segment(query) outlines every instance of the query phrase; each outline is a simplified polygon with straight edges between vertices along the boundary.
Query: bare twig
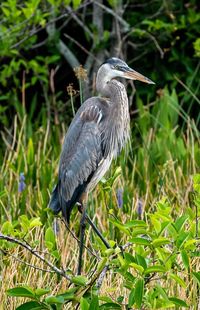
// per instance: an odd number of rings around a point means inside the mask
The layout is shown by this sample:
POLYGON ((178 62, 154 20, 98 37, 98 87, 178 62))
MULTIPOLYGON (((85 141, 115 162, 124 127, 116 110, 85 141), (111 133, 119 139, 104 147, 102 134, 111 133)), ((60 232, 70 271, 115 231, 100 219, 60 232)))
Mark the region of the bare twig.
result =
POLYGON ((15 255, 12 254, 1 249, 0 250, 4 255, 7 255, 13 258, 17 261, 30 267, 44 272, 54 273, 55 271, 48 269, 44 269, 31 264, 21 259, 15 255))
POLYGON ((115 17, 120 23, 124 28, 124 31, 128 31, 130 29, 130 25, 121 17, 115 12, 114 11, 103 4, 102 4, 98 1, 94 1, 97 5, 101 7, 108 13, 115 17))
POLYGON ((197 102, 200 106, 200 99, 188 88, 186 84, 184 84, 175 74, 174 77, 187 91, 197 102))
MULTIPOLYGON (((74 239, 79 243, 80 243, 80 241, 76 236, 72 230, 71 230, 66 222, 63 218, 60 218, 61 222, 63 222, 65 226, 74 239)), ((98 260, 100 260, 100 257, 97 255, 92 251, 85 245, 84 244, 84 248, 92 255, 98 260)))
POLYGON ((0 239, 5 240, 12 243, 15 243, 21 246, 27 250, 32 254, 38 258, 51 268, 54 272, 60 275, 65 278, 69 281, 71 282, 71 278, 67 275, 66 276, 65 272, 54 265, 49 261, 46 259, 41 255, 26 242, 23 242, 19 240, 16 238, 6 235, 5 235, 0 232, 0 239))

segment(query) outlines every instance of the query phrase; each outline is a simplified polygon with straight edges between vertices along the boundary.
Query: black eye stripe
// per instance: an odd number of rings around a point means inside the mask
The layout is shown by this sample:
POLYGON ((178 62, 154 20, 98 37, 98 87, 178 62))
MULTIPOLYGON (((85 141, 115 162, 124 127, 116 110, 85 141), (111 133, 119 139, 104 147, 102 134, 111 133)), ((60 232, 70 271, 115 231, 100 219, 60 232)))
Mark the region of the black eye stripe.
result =
POLYGON ((114 69, 121 70, 119 71, 125 72, 126 71, 126 67, 125 66, 121 66, 118 65, 114 66, 114 69))

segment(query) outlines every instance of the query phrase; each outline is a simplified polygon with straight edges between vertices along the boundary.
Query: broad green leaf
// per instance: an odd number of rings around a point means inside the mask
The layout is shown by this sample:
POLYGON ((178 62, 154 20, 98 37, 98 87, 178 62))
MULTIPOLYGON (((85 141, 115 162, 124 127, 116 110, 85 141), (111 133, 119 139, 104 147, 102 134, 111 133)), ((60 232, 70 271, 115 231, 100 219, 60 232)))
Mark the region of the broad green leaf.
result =
POLYGON ((17 307, 16 310, 43 310, 47 309, 45 306, 40 303, 36 301, 30 301, 28 302, 27 302, 17 307))
POLYGON ((139 235, 145 235, 147 233, 147 229, 145 228, 134 228, 131 232, 131 234, 133 238, 139 235))
POLYGON ((189 258, 186 251, 184 250, 182 250, 181 253, 182 260, 185 268, 188 269, 189 267, 189 258))
POLYGON ((143 273, 144 269, 143 267, 135 263, 130 263, 129 266, 132 267, 141 273, 143 273))
POLYGON ((135 288, 133 289, 132 289, 129 295, 128 304, 128 306, 130 309, 135 302, 134 296, 135 292, 135 288))
POLYGON ((112 299, 110 297, 106 296, 99 296, 99 300, 109 303, 111 302, 112 304, 112 299))
POLYGON ((35 291, 35 295, 38 297, 42 296, 50 292, 50 289, 37 288, 35 291))
POLYGON ((83 297, 81 297, 80 302, 80 309, 83 310, 88 310, 89 308, 89 304, 85 298, 83 297))
POLYGON ((4 234, 9 235, 13 235, 14 233, 14 228, 11 222, 7 221, 3 223, 1 228, 1 232, 4 234))
POLYGON ((42 224, 39 217, 37 218, 35 218, 30 221, 30 228, 41 226, 42 226, 42 224))
POLYGON ((168 299, 176 305, 183 307, 187 307, 189 306, 185 303, 186 302, 182 300, 175 297, 171 297, 168 299))
POLYGON ((185 241, 186 243, 186 241, 188 238, 190 233, 188 232, 181 231, 180 230, 179 235, 176 241, 177 248, 180 249, 183 245, 185 241))
POLYGON ((188 215, 183 215, 177 219, 174 224, 175 227, 178 233, 180 230, 181 230, 183 225, 184 225, 188 218, 188 215))
POLYGON ((99 303, 98 296, 97 295, 93 296, 93 297, 90 303, 89 310, 98 310, 99 308, 99 303))
POLYGON ((54 248, 55 248, 56 243, 55 238, 55 236, 52 228, 50 227, 48 227, 45 233, 45 243, 48 249, 51 250, 54 248))
POLYGON ((134 296, 135 302, 138 308, 140 308, 142 304, 143 295, 144 289, 144 279, 138 279, 135 285, 134 296))
POLYGON ((22 287, 17 287, 10 289, 7 290, 7 294, 8 296, 23 297, 27 297, 35 299, 35 295, 33 290, 31 290, 33 289, 27 286, 20 286, 22 287))
POLYGON ((115 303, 106 303, 102 305, 98 308, 103 310, 105 309, 112 310, 121 310, 121 306, 119 304, 115 303))
POLYGON ((193 277, 197 280, 199 285, 200 285, 200 272, 192 272, 193 277))
POLYGON ((137 260, 138 265, 142 266, 144 269, 144 271, 147 267, 147 264, 145 258, 142 256, 138 254, 135 254, 136 262, 137 260))
POLYGON ((187 286, 185 282, 183 281, 185 280, 183 280, 178 276, 172 273, 168 276, 172 279, 173 279, 173 280, 184 288, 188 287, 187 286))
POLYGON ((148 246, 151 245, 151 242, 144 238, 139 237, 135 237, 129 240, 129 241, 135 244, 144 245, 148 246))
POLYGON ((158 236, 159 232, 160 234, 161 228, 161 222, 154 216, 156 215, 150 215, 151 221, 154 228, 158 236))
POLYGON ((30 225, 30 221, 27 217, 26 215, 21 215, 19 218, 19 220, 20 224, 24 231, 25 232, 27 232, 29 229, 30 225))
POLYGON ((198 242, 197 239, 189 239, 191 240, 187 240, 184 244, 184 249, 191 249, 192 247, 192 250, 197 242, 198 242))
POLYGON ((138 227, 142 227, 146 228, 147 226, 146 222, 142 220, 131 220, 133 221, 129 221, 124 224, 125 227, 130 228, 135 227, 133 228, 138 227))
POLYGON ((162 286, 158 284, 156 284, 156 290, 157 290, 164 300, 168 300, 168 297, 166 292, 164 288, 160 287, 162 286))
POLYGON ((82 0, 72 0, 74 10, 76 10, 79 6, 80 5, 82 0))
POLYGON ((85 276, 78 275, 78 276, 73 277, 72 279, 72 283, 77 284, 75 285, 85 286, 87 284, 88 280, 85 276))
POLYGON ((130 231, 126 228, 125 228, 124 224, 123 224, 118 221, 113 219, 109 219, 109 220, 111 223, 122 231, 129 236, 130 236, 130 231))
POLYGON ((163 237, 159 238, 157 238, 152 241, 152 245, 155 247, 159 247, 167 244, 169 244, 172 242, 168 239, 163 237))
POLYGON ((152 273, 159 272, 163 273, 166 272, 166 268, 164 266, 160 265, 155 265, 150 267, 149 267, 143 272, 146 274, 152 273))
POLYGON ((45 298, 45 302, 49 304, 64 304, 65 301, 63 296, 49 296, 45 298))

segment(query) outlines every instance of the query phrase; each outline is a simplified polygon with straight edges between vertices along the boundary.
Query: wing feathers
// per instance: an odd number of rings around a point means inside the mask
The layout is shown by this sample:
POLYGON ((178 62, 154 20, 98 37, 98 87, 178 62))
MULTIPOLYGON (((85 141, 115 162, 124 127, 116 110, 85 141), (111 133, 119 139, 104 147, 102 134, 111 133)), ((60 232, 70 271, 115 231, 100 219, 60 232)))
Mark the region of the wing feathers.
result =
POLYGON ((67 133, 63 147, 60 163, 59 172, 59 193, 61 206, 65 217, 69 219, 70 213, 73 206, 80 197, 81 194, 86 190, 87 184, 96 170, 103 156, 102 149, 101 133, 99 127, 99 123, 102 118, 102 112, 98 106, 91 105, 80 113, 79 117, 74 120, 70 127, 70 129, 67 133))

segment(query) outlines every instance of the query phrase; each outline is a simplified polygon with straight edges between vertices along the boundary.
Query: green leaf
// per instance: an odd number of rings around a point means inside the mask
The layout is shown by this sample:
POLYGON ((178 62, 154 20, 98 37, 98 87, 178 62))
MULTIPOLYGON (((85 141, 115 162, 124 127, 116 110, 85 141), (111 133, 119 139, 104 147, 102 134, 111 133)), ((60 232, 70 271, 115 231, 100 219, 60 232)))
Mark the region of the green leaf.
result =
POLYGON ((46 289, 38 288, 35 290, 35 294, 38 298, 39 297, 46 294, 50 292, 50 289, 46 289))
POLYGON ((89 304, 85 298, 81 297, 80 302, 80 309, 83 310, 88 310, 89 308, 89 304))
POLYGON ((158 247, 168 244, 172 243, 171 242, 169 239, 162 237, 161 238, 157 238, 153 240, 152 244, 155 248, 158 247))
POLYGON ((168 299, 176 305, 183 307, 187 307, 189 306, 185 303, 186 302, 182 300, 175 297, 171 297, 168 299))
POLYGON ((135 227, 133 228, 138 227, 142 227, 146 228, 147 226, 146 222, 142 220, 131 220, 133 221, 129 221, 124 224, 125 227, 130 228, 135 227))
POLYGON ((42 226, 42 224, 39 217, 35 218, 30 221, 30 228, 41 226, 42 226))
POLYGON ((55 236, 52 228, 50 227, 48 227, 45 233, 45 244, 46 246, 50 251, 55 248, 56 244, 55 236))
POLYGON ((132 308, 132 306, 135 302, 134 293, 135 295, 135 289, 136 288, 132 289, 129 295, 128 304, 129 309, 131 306, 132 308))
POLYGON ((73 281, 71 282, 77 285, 84 286, 87 284, 88 280, 85 276, 77 275, 79 276, 76 276, 71 279, 73 281))
POLYGON ((143 267, 145 270, 147 268, 147 264, 145 258, 142 256, 138 254, 135 254, 135 257, 138 264, 139 265, 143 267))
POLYGON ((144 245, 148 246, 151 245, 151 242, 144 238, 139 237, 135 237, 129 240, 129 241, 135 244, 144 245))
POLYGON ((132 267, 141 273, 143 273, 144 269, 143 267, 135 263, 130 263, 129 266, 132 267))
POLYGON ((25 232, 27 232, 28 231, 30 226, 30 222, 27 216, 25 215, 21 215, 19 218, 19 220, 20 224, 24 231, 25 232))
POLYGON ((180 231, 183 225, 184 225, 188 218, 188 215, 183 215, 177 219, 174 224, 175 227, 178 233, 180 231))
POLYGON ((183 280, 178 276, 172 273, 168 276, 172 279, 173 279, 173 280, 184 288, 188 287, 187 286, 185 282, 183 281, 185 280, 183 280))
POLYGON ((33 163, 34 161, 34 148, 32 139, 30 137, 28 144, 27 159, 27 161, 29 165, 33 163))
POLYGON ((158 272, 162 272, 162 273, 166 272, 166 270, 164 266, 160 265, 155 265, 150 267, 149 267, 143 272, 146 274, 158 272))
POLYGON ((126 228, 125 228, 123 223, 122 225, 122 223, 118 221, 113 219, 109 219, 110 222, 120 230, 122 231, 129 236, 130 236, 130 231, 126 228))
POLYGON ((1 229, 2 233, 8 235, 13 235, 14 233, 14 228, 11 222, 7 221, 3 223, 1 229))
POLYGON ((119 304, 115 303, 106 303, 102 305, 99 307, 99 308, 103 310, 106 309, 108 309, 111 310, 109 309, 114 310, 120 310, 121 308, 121 306, 119 304))
POLYGON ((34 301, 31 301, 27 302, 17 307, 16 310, 43 310, 48 308, 44 308, 44 305, 43 305, 38 302, 34 301))
POLYGON ((98 297, 96 294, 92 299, 90 303, 89 310, 98 310, 99 308, 99 302, 98 297))
POLYGON ((138 279, 135 285, 134 296, 135 302, 138 308, 140 308, 142 304, 143 295, 144 289, 144 279, 138 279))
POLYGON ((182 250, 181 253, 182 260, 185 268, 188 269, 189 267, 189 258, 186 251, 184 250, 182 250))
POLYGON ((200 272, 192 272, 193 277, 197 280, 199 285, 200 285, 200 272))
POLYGON ((80 5, 82 0, 72 0, 73 4, 73 9, 76 10, 79 6, 80 5))
POLYGON ((49 304, 64 304, 65 301, 63 296, 49 296, 45 298, 45 301, 49 304))
POLYGON ((33 289, 27 286, 22 286, 24 287, 20 286, 22 287, 17 287, 10 289, 7 290, 7 292, 8 296, 23 297, 27 297, 35 299, 35 295, 33 290, 31 290, 33 289))
POLYGON ((179 249, 183 246, 184 242, 188 239, 190 233, 188 232, 181 231, 180 230, 179 235, 176 241, 177 248, 179 249))

